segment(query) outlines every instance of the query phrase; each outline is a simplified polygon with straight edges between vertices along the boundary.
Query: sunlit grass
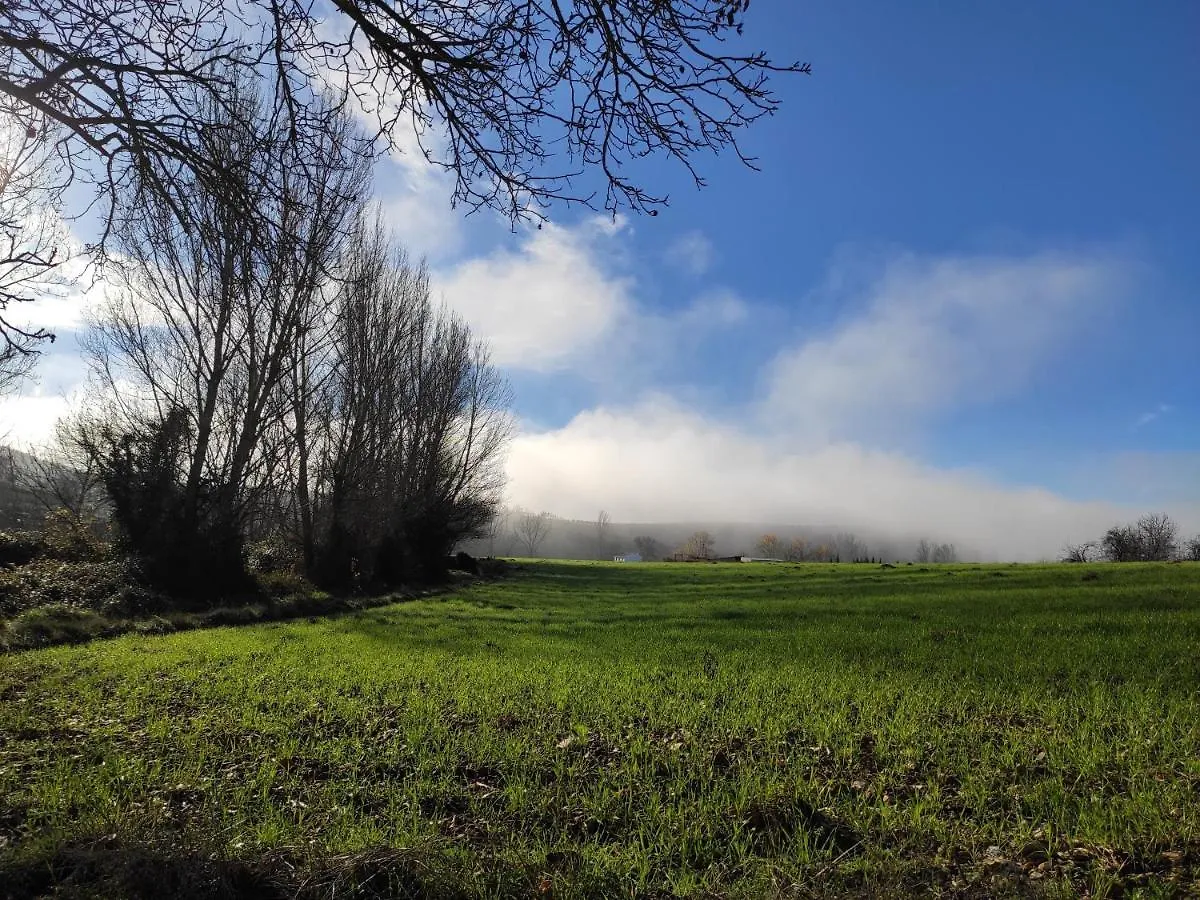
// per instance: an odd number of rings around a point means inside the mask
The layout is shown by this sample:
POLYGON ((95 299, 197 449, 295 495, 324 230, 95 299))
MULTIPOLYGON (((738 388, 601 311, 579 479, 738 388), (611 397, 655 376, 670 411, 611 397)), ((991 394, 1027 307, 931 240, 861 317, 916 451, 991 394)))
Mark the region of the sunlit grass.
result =
POLYGON ((1118 889, 1167 894, 1197 886, 1200 840, 1200 566, 838 566, 543 563, 502 582, 335 619, 118 640, 0 657, 0 859, 22 877, 74 846, 154 847, 160 856, 194 852, 265 865, 280 878, 279 851, 298 873, 341 859, 359 882, 378 871, 406 873, 394 892, 583 896, 704 893, 735 896, 858 892, 1110 893, 1118 889), (384 847, 407 851, 355 874, 384 847))

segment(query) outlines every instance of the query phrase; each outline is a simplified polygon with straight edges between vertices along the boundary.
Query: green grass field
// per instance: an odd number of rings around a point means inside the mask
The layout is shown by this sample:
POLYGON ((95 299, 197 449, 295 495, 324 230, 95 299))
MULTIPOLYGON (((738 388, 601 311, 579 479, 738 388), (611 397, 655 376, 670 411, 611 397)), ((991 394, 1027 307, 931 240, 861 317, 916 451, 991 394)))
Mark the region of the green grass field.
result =
POLYGON ((783 896, 952 894, 962 896, 1178 896, 1200 891, 1200 565, 997 566, 639 565, 540 563, 506 580, 345 617, 112 640, 0 657, 0 895, 157 896, 783 896))

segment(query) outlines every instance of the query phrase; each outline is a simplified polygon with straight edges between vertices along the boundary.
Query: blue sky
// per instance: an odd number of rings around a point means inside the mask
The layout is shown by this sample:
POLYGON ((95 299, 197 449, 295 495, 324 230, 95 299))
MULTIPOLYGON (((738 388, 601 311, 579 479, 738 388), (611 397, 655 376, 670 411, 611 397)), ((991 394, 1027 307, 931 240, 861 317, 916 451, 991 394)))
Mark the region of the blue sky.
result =
MULTIPOLYGON (((811 61, 814 74, 774 80, 783 108, 743 138, 763 171, 749 172, 732 155, 698 160, 709 187, 697 192, 679 168, 653 160, 635 170, 672 203, 658 218, 611 218, 556 208, 544 230, 517 229, 486 215, 466 219, 448 208, 447 182, 410 154, 380 165, 379 194, 399 235, 430 260, 439 292, 493 342, 497 359, 514 383, 521 426, 510 465, 513 502, 577 517, 608 507, 616 519, 828 520, 954 539, 1001 557, 1051 556, 1064 540, 1085 538, 1114 516, 1160 507, 1200 530, 1200 356, 1194 351, 1200 332, 1200 5, 1193 3, 764 3, 751 6, 744 39, 779 60, 811 61), (1026 539, 1008 539, 1032 517, 1046 522, 1026 539)), ((75 372, 69 341, 57 349, 20 416, 67 390, 75 372)))

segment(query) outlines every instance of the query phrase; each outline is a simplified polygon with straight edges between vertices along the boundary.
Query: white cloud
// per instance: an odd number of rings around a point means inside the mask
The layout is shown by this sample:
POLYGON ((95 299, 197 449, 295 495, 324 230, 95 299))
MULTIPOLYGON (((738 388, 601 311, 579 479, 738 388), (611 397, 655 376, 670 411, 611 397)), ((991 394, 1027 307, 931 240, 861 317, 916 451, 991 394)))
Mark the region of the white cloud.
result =
POLYGON ((96 274, 95 269, 78 264, 66 265, 56 276, 58 282, 35 300, 10 307, 9 320, 23 328, 44 328, 57 335, 83 330, 90 314, 94 313, 116 287, 96 274))
POLYGON ((425 161, 414 134, 410 140, 397 141, 397 148, 376 164, 375 177, 380 196, 379 202, 385 223, 407 249, 415 255, 434 260, 449 258, 461 250, 464 242, 462 214, 451 206, 452 181, 446 173, 425 161))
MULTIPOLYGON (((661 395, 635 406, 603 406, 582 412, 560 429, 523 431, 515 440, 509 463, 511 500, 520 505, 585 518, 602 506, 624 521, 793 523, 871 531, 899 538, 929 537, 956 542, 971 553, 999 559, 1052 558, 1066 542, 1091 539, 1136 512, 1107 502, 1076 502, 1042 488, 998 484, 975 471, 938 469, 910 456, 878 449, 889 425, 920 424, 937 413, 1014 393, 1029 385, 1043 363, 1084 336, 1079 325, 1121 298, 1134 268, 1129 258, 1050 253, 1025 257, 981 257, 894 261, 857 296, 844 296, 854 277, 837 278, 846 312, 836 326, 784 350, 765 368, 762 394, 746 424, 720 420, 661 395)), ((646 331, 664 346, 673 327, 686 336, 690 324, 745 322, 750 308, 733 294, 703 297, 679 313, 654 319, 646 331)), ((1200 509, 1187 503, 1174 511, 1188 527, 1200 527, 1200 509)))
POLYGON ((740 324, 746 321, 750 314, 750 308, 746 302, 734 292, 726 289, 720 289, 699 296, 687 307, 672 319, 674 324, 699 329, 708 329, 740 324))
POLYGON ((606 272, 596 260, 595 243, 611 241, 615 232, 602 222, 570 228, 549 224, 530 232, 517 250, 503 249, 435 274, 435 290, 442 292, 449 306, 464 316, 478 335, 489 340, 495 363, 515 369, 547 371, 564 367, 570 360, 604 339, 631 307, 629 279, 606 272))
POLYGON ((26 283, 18 293, 35 299, 11 304, 5 312, 5 318, 11 323, 27 330, 45 329, 55 334, 80 330, 88 314, 112 287, 102 279, 83 243, 56 211, 52 209, 44 213, 46 221, 41 226, 50 237, 57 256, 58 264, 26 283))
POLYGON ((1155 408, 1144 413, 1138 417, 1133 426, 1134 430, 1138 429, 1173 411, 1173 407, 1165 403, 1160 403, 1155 408))
POLYGON ((70 408, 70 401, 64 396, 34 394, 20 396, 0 397, 0 443, 20 447, 45 443, 52 436, 55 424, 70 408))
POLYGON ((902 456, 875 451, 856 443, 836 442, 810 451, 794 449, 786 440, 765 437, 699 415, 661 397, 632 408, 584 411, 563 428, 519 435, 514 444, 508 464, 511 502, 533 509, 548 509, 567 517, 589 518, 597 508, 606 508, 620 521, 659 522, 754 522, 835 527, 913 538, 923 536, 952 541, 972 553, 998 559, 1028 560, 1054 556, 1066 542, 1093 538, 1130 513, 1111 504, 1071 502, 1043 489, 999 486, 971 473, 938 470, 902 456))
POLYGON ((669 245, 665 254, 667 262, 690 275, 699 276, 708 271, 714 260, 715 250, 711 241, 701 231, 691 231, 682 235, 669 245))
POLYGON ((605 396, 639 396, 654 391, 664 378, 676 383, 681 379, 695 379, 697 364, 712 359, 712 354, 721 352, 717 342, 736 340, 740 330, 750 323, 753 307, 730 289, 718 289, 698 296, 680 308, 665 312, 653 311, 640 304, 628 303, 619 319, 610 329, 610 338, 592 345, 589 351, 571 362, 576 372, 589 378, 605 396))
POLYGON ((766 406, 773 417, 784 416, 794 425, 829 436, 877 436, 918 424, 924 418, 953 406, 992 400, 1016 392, 1073 331, 1078 331, 1119 296, 1128 281, 1129 261, 1121 257, 1049 253, 1025 258, 969 257, 942 259, 904 258, 891 263, 862 296, 842 296, 842 306, 854 311, 833 328, 782 351, 768 369, 766 406))
POLYGON ((0 442, 21 446, 44 443, 52 434, 55 423, 71 406, 81 400, 87 376, 87 365, 73 339, 61 338, 55 344, 47 346, 37 360, 32 378, 20 385, 18 393, 0 397, 0 442))

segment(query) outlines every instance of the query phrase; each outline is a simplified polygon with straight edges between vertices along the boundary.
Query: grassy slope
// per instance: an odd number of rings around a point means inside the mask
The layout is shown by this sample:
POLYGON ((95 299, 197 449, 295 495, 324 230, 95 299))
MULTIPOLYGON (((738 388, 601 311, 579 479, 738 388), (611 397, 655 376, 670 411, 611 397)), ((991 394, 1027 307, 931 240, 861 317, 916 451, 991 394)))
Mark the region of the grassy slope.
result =
MULTIPOLYGON (((514 580, 337 619, 120 640, 0 657, 0 884, 45 888, 48 859, 59 882, 83 879, 86 895, 111 875, 80 862, 95 845, 111 860, 134 856, 158 889, 202 882, 228 894, 286 882, 320 895, 383 871, 396 891, 553 896, 712 892, 722 895, 951 891, 1069 894, 1127 889, 1164 896, 1200 883, 1200 566, 946 567, 540 564, 514 580), (214 869, 209 853, 248 864, 214 869), (179 876, 185 859, 205 877, 179 876)), ((125 873, 108 885, 114 893, 137 893, 139 876, 125 873)))

